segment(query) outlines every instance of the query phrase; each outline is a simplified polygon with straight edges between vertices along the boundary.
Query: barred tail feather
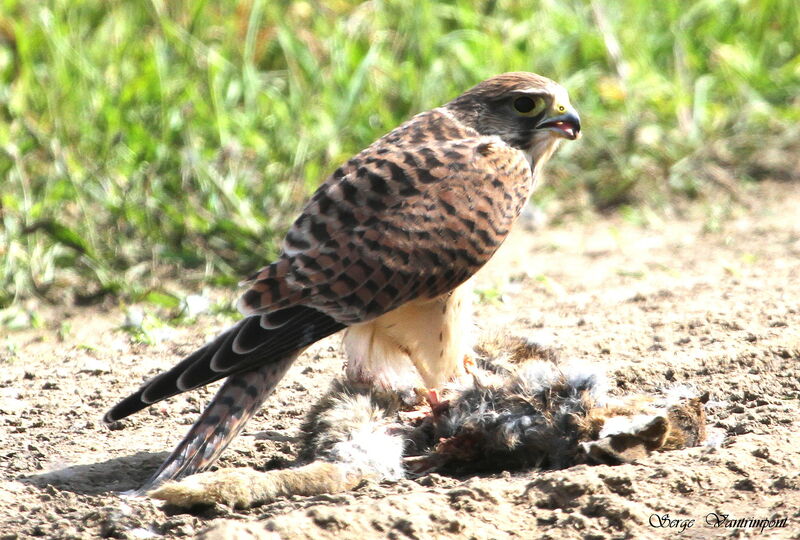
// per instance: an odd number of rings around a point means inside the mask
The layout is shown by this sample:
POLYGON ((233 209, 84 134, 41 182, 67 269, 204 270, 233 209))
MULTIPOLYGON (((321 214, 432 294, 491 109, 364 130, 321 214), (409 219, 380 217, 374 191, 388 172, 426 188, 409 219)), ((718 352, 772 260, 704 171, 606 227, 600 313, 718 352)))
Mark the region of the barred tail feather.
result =
POLYGON ((191 354, 169 370, 158 375, 113 407, 103 418, 108 423, 119 420, 164 399, 238 373, 246 373, 264 366, 272 365, 288 355, 340 330, 346 326, 319 311, 301 306, 295 306, 277 312, 246 317, 201 348, 191 354))
POLYGON ((240 432, 246 423, 261 406, 302 350, 298 350, 279 360, 253 370, 231 376, 225 382, 201 416, 195 423, 182 441, 158 469, 136 493, 141 495, 168 480, 175 480, 203 471, 212 465, 227 446, 240 432))

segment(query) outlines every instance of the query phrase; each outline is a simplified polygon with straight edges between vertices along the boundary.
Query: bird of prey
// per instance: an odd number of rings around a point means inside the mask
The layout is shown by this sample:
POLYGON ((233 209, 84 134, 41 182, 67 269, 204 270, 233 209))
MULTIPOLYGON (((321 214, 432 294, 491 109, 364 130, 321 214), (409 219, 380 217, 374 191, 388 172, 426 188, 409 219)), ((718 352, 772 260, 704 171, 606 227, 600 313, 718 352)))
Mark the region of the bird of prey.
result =
POLYGON ((260 406, 305 347, 345 328, 346 376, 351 380, 369 383, 382 390, 433 389, 464 372, 471 291, 467 282, 498 250, 524 206, 542 168, 563 139, 575 140, 580 134, 580 121, 563 86, 533 73, 513 71, 487 79, 443 106, 419 114, 379 139, 341 166, 320 186, 286 234, 278 260, 251 275, 237 306, 245 317, 208 344, 149 381, 110 410, 103 419, 107 422, 117 421, 165 398, 227 378, 217 394, 180 444, 141 489, 146 490, 167 480, 176 479, 207 469, 260 406), (419 374, 413 381, 407 373, 419 374))

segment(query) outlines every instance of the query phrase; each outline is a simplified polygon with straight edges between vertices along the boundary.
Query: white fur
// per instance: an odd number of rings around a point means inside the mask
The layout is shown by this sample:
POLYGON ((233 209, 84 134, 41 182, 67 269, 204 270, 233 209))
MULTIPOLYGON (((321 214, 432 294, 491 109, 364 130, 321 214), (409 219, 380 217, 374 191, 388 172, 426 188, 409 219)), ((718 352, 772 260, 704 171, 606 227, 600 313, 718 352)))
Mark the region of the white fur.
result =
POLYGON ((520 379, 524 380, 531 392, 538 392, 554 385, 560 377, 564 377, 571 388, 582 388, 588 391, 591 398, 599 405, 604 405, 608 400, 608 393, 609 385, 607 376, 603 369, 585 362, 574 362, 567 365, 563 370, 556 367, 553 363, 545 361, 533 361, 527 363, 518 370, 520 379))
POLYGON ((404 476, 402 461, 404 443, 402 437, 389 435, 384 432, 377 432, 371 429, 363 428, 353 433, 348 440, 342 441, 334 445, 330 452, 329 457, 332 461, 345 464, 353 471, 361 475, 365 474, 378 475, 378 480, 398 480, 404 476))
POLYGON ((533 393, 539 392, 555 384, 560 375, 557 370, 551 362, 541 361, 533 361, 527 363, 518 370, 520 379, 524 380, 529 390, 533 393))
POLYGON ((609 384, 608 378, 606 372, 598 366, 586 362, 574 361, 566 366, 562 373, 571 387, 583 387, 587 389, 591 397, 598 406, 604 406, 608 400, 609 384))
POLYGON ((599 434, 599 438, 602 438, 614 435, 625 434, 635 435, 641 432, 651 423, 656 419, 664 416, 660 415, 636 415, 632 417, 622 416, 616 416, 608 418, 605 422, 602 429, 599 434))

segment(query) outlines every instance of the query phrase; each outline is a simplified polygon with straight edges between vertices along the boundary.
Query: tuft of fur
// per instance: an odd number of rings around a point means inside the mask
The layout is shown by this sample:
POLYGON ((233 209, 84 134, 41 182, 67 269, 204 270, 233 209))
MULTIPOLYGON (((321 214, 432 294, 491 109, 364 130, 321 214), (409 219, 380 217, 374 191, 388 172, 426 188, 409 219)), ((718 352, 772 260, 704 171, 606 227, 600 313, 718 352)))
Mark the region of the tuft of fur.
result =
POLYGON ((391 432, 391 419, 401 410, 409 407, 409 402, 415 404, 418 399, 416 395, 395 394, 371 389, 361 384, 347 384, 340 380, 336 380, 327 394, 312 408, 303 427, 303 447, 300 457, 307 460, 320 459, 334 463, 345 464, 354 471, 361 471, 364 476, 373 476, 377 479, 399 479, 404 475, 401 464, 404 443, 402 438, 391 432))
POLYGON ((553 469, 566 467, 575 464, 580 442, 591 436, 586 425, 581 421, 597 404, 606 380, 595 372, 562 371, 553 363, 535 360, 523 363, 500 381, 483 384, 476 379, 472 385, 449 399, 447 406, 432 414, 432 443, 428 455, 428 469, 460 474, 532 467, 553 469))
POLYGON ((607 378, 600 370, 584 364, 560 365, 555 353, 520 338, 494 338, 476 349, 484 354, 471 377, 445 387, 442 397, 421 421, 402 423, 403 412, 421 405, 420 392, 413 389, 391 392, 380 386, 343 379, 334 380, 328 393, 312 408, 303 427, 303 448, 300 458, 309 463, 295 468, 264 472, 247 469, 224 469, 165 484, 148 494, 178 506, 218 503, 244 507, 270 501, 282 496, 330 493, 351 489, 364 481, 396 480, 406 473, 421 474, 437 471, 454 475, 525 468, 563 469, 579 463, 616 464, 640 459, 655 451, 671 450, 701 444, 705 437, 705 405, 709 395, 698 396, 685 389, 660 397, 635 395, 609 399, 607 378))

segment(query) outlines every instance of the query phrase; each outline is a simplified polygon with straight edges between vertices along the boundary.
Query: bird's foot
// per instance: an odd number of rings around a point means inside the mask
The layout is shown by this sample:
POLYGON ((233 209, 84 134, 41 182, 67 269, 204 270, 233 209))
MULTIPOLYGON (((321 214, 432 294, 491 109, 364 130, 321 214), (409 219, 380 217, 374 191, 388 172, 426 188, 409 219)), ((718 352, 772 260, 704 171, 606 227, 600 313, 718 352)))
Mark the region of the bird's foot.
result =
POLYGON ((449 408, 450 404, 450 400, 442 400, 440 395, 438 389, 430 389, 428 395, 428 401, 431 407, 431 412, 434 418, 439 416, 446 412, 449 408))
POLYGON ((422 396, 430 407, 429 409, 424 403, 412 409, 398 412, 398 417, 402 423, 416 424, 428 417, 440 406, 441 402, 438 389, 428 389, 422 388, 417 390, 419 395, 422 396))

